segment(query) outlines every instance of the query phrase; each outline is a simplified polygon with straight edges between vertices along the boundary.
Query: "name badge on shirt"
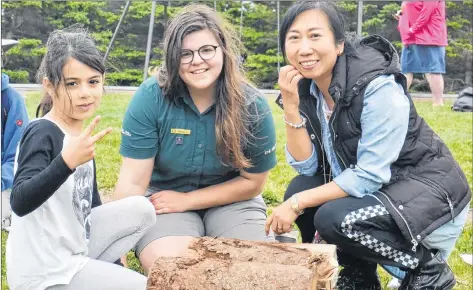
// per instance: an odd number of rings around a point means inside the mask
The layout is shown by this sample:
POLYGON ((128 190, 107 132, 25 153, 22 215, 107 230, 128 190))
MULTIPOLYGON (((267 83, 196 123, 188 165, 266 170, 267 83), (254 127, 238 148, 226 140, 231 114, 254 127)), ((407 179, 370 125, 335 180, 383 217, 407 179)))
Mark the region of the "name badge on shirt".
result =
POLYGON ((191 130, 184 129, 172 128, 171 130, 171 134, 176 134, 189 135, 191 134, 191 130))

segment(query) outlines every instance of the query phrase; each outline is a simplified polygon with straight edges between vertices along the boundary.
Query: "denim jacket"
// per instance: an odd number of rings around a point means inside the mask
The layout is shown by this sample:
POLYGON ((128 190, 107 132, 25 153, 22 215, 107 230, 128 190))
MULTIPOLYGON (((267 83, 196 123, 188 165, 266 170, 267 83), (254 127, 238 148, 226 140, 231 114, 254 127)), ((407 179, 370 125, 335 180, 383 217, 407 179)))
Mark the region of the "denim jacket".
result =
MULTIPOLYGON (((352 168, 346 168, 343 172, 333 149, 331 134, 322 112, 323 103, 325 102, 323 97, 312 81, 310 92, 317 100, 317 115, 321 123, 323 144, 324 149, 331 167, 335 183, 351 196, 360 197, 377 191, 390 180, 391 176, 390 166, 398 157, 404 142, 407 131, 409 119, 409 101, 402 88, 395 80, 393 75, 381 75, 369 83, 366 89, 361 120, 363 135, 359 142, 358 149, 358 163, 352 168), (385 106, 390 106, 390 110, 383 110, 385 106)), ((314 175, 318 166, 317 156, 315 152, 315 144, 311 155, 308 159, 301 161, 296 161, 286 149, 286 160, 300 175, 314 175)))

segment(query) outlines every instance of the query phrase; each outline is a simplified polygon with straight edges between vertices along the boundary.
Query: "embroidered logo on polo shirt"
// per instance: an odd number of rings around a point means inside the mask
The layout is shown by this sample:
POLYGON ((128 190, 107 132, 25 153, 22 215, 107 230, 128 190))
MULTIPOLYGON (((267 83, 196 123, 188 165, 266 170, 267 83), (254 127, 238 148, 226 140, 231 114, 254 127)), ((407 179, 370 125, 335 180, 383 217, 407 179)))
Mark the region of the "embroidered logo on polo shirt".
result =
POLYGON ((131 134, 131 133, 127 131, 122 128, 121 131, 122 134, 126 136, 129 136, 130 138, 131 134))
POLYGON ((16 119, 16 124, 19 128, 20 127, 23 125, 23 120, 19 119, 17 121, 16 119))
POLYGON ((271 152, 275 151, 276 147, 276 146, 275 144, 272 148, 264 151, 264 155, 270 154, 271 152))
POLYGON ((171 134, 176 134, 189 135, 191 134, 191 130, 185 129, 172 128, 171 130, 171 134))

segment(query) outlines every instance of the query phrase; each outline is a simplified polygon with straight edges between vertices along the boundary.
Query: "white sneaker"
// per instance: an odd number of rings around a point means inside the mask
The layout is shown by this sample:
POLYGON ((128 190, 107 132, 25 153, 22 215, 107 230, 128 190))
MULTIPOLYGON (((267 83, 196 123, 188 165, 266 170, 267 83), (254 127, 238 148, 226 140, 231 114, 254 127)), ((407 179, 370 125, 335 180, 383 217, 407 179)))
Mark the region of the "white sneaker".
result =
POLYGON ((1 225, 1 229, 6 231, 9 232, 11 227, 11 217, 8 217, 3 219, 1 225))
POLYGON ((400 281, 396 278, 394 278, 388 283, 387 288, 390 289, 398 289, 400 286, 400 281))

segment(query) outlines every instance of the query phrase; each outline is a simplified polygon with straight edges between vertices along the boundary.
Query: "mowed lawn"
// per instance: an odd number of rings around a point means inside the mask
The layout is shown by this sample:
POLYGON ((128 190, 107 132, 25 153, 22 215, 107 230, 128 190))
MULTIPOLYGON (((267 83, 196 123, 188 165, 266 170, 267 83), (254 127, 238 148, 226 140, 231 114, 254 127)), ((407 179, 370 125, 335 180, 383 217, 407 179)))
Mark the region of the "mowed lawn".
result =
MULTIPOLYGON (((97 146, 97 172, 99 189, 105 200, 110 200, 118 176, 121 160, 119 153, 120 135, 122 119, 131 95, 127 94, 107 94, 103 99, 101 107, 98 112, 102 117, 97 129, 98 130, 108 127, 113 127, 113 132, 100 141, 97 146)), ((471 188, 473 178, 472 155, 473 122, 471 113, 455 113, 450 110, 451 102, 441 108, 433 108, 429 101, 416 102, 416 106, 419 113, 447 144, 466 174, 471 188)), ((282 111, 273 103, 273 98, 269 97, 277 132, 277 150, 278 166, 272 170, 264 191, 264 198, 270 209, 281 203, 285 189, 296 173, 286 164, 284 154, 285 135, 282 111)), ((473 253, 473 231, 470 219, 461 237, 457 242, 455 251, 451 255, 449 262, 457 278, 457 285, 455 289, 473 289, 473 268, 460 259, 459 254, 464 253, 473 253)), ((29 116, 33 119, 40 97, 39 93, 29 93, 25 95, 29 116)), ((6 282, 5 247, 7 233, 2 231, 2 289, 9 289, 6 282)), ((141 271, 138 260, 129 252, 128 259, 129 266, 137 271, 141 271)), ((387 285, 390 279, 389 275, 380 269, 383 285, 387 285)))

